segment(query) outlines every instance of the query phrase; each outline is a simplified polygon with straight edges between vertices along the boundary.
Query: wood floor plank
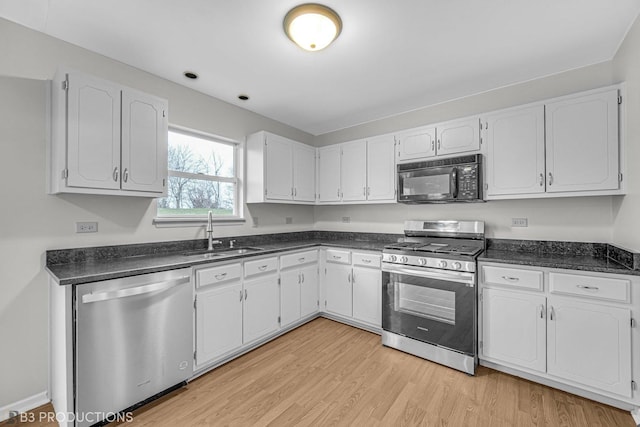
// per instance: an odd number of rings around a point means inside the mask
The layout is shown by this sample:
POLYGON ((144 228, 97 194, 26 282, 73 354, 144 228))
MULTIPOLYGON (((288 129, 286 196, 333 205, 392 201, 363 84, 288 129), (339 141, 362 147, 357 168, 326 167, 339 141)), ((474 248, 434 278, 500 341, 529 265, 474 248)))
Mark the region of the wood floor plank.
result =
MULTIPOLYGON (((526 426, 545 427, 568 426, 636 427, 631 415, 627 412, 480 366, 474 377, 381 345, 379 336, 326 319, 317 319, 194 380, 185 387, 136 411, 132 422, 120 425, 137 427, 156 426, 352 426, 432 426, 499 427, 526 426)), ((33 413, 51 413, 53 409, 50 404, 38 409, 33 413)), ((51 427, 51 423, 32 423, 27 425, 51 427)), ((4 422, 0 426, 18 425, 4 422)))

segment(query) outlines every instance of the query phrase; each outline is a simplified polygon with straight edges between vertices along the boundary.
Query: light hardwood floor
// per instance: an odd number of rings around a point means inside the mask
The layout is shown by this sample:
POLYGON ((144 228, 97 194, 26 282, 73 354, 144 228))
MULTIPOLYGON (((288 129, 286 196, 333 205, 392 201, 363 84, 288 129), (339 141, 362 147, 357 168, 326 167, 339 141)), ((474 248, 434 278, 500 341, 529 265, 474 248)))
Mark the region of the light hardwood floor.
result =
MULTIPOLYGON (((631 415, 627 412, 489 369, 480 367, 475 377, 381 346, 379 336, 326 319, 317 319, 191 382, 188 386, 135 412, 133 422, 122 424, 136 426, 291 426, 326 426, 330 425, 385 426, 417 425, 432 426, 623 426, 636 427, 631 415)), ((50 405, 40 409, 51 412, 50 405)))

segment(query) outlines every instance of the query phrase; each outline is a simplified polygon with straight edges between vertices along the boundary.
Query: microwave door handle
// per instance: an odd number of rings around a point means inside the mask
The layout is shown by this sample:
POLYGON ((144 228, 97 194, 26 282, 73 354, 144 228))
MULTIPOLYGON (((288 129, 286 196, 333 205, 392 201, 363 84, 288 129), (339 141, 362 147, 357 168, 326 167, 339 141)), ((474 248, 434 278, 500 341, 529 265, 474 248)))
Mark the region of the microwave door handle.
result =
POLYGON ((451 175, 452 196, 453 199, 456 199, 458 195, 458 172, 457 168, 453 168, 451 175))

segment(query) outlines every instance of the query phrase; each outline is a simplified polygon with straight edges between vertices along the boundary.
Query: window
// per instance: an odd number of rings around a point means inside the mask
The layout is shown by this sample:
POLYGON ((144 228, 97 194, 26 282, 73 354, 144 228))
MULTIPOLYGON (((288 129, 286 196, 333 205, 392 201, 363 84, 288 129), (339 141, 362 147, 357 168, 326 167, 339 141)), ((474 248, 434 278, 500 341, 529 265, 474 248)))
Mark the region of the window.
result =
POLYGON ((194 219, 205 216, 211 211, 217 219, 239 219, 238 207, 237 144, 213 136, 172 128, 168 132, 168 176, 167 197, 158 200, 158 208, 157 213, 159 218, 194 219))

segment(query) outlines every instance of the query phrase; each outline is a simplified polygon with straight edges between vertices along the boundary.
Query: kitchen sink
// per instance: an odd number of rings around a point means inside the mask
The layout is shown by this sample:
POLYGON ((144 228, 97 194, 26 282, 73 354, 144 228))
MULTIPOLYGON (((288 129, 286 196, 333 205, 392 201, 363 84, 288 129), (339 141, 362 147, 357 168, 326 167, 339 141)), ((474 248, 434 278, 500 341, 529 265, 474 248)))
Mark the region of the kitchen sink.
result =
POLYGON ((201 251, 189 252, 184 254, 185 256, 194 257, 200 257, 206 259, 210 259, 219 258, 238 255, 261 251, 263 250, 262 248, 252 247, 240 247, 236 248, 232 248, 216 249, 212 251, 201 251))

